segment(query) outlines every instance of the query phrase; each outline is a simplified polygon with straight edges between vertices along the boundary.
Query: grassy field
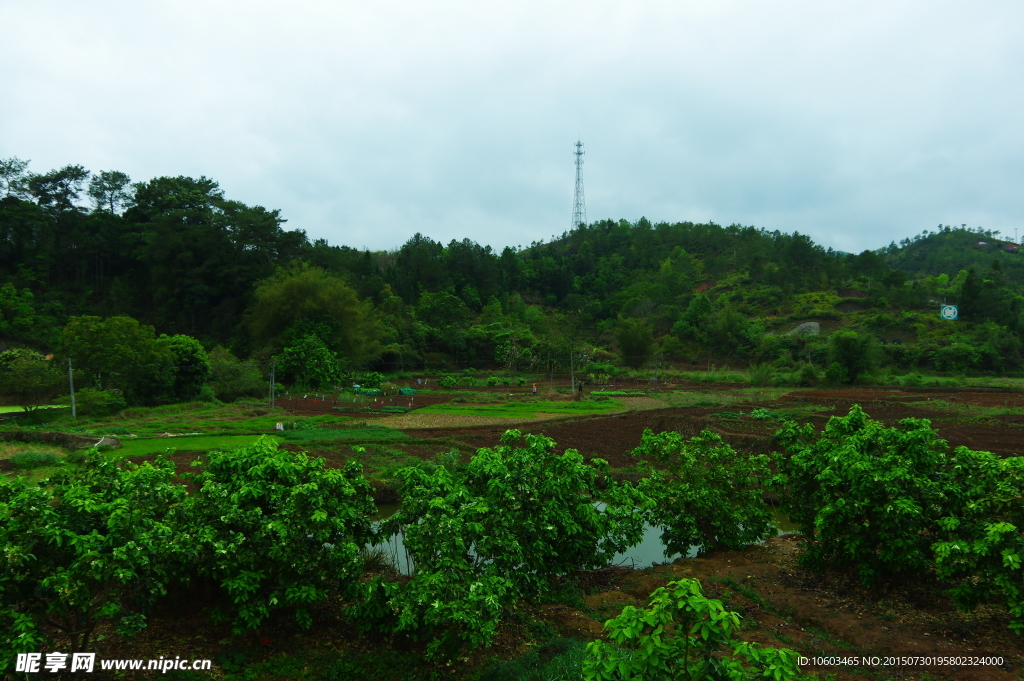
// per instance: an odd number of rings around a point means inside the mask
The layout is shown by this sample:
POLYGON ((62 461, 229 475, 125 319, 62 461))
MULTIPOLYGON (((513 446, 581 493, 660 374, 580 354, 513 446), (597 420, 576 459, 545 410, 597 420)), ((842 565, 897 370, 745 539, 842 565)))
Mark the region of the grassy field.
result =
POLYGON ((651 395, 675 407, 715 407, 746 403, 772 403, 777 401, 781 396, 793 391, 793 388, 763 387, 759 388, 736 390, 663 392, 651 395))
POLYGON ((415 411, 420 414, 440 414, 463 415, 503 418, 534 418, 538 413, 555 414, 562 416, 600 414, 624 410, 623 404, 611 399, 606 401, 557 402, 551 401, 520 402, 490 405, 484 404, 459 404, 453 403, 433 405, 415 411))
POLYGON ((282 431, 280 435, 285 441, 298 443, 327 442, 343 444, 356 444, 366 442, 375 442, 392 440, 409 439, 409 435, 399 430, 378 426, 369 426, 358 428, 332 429, 320 428, 282 431))
MULTIPOLYGON (((0 414, 9 413, 19 413, 24 411, 22 407, 18 406, 0 406, 0 414)), ((44 405, 39 407, 39 409, 69 409, 69 407, 65 405, 44 405)))
MULTIPOLYGON (((132 440, 122 440, 122 448, 115 450, 118 456, 129 457, 161 453, 170 448, 185 451, 205 451, 231 449, 254 442, 260 435, 225 435, 205 436, 201 435, 169 438, 152 438, 132 440)), ((284 441, 282 437, 275 437, 278 442, 284 441)))
MULTIPOLYGON (((29 452, 54 454, 58 460, 63 460, 67 454, 67 450, 53 445, 38 443, 0 442, 0 459, 10 459, 16 454, 29 452)), ((19 469, 5 475, 0 474, 0 483, 6 480, 20 479, 26 482, 35 482, 51 475, 58 468, 54 466, 46 466, 27 470, 19 469)))
POLYGON ((147 408, 129 408, 118 414, 106 417, 91 417, 81 416, 74 420, 66 410, 46 422, 46 428, 95 436, 111 435, 120 436, 131 434, 143 436, 167 433, 177 434, 181 433, 230 434, 242 435, 274 432, 276 423, 283 422, 288 427, 299 421, 309 422, 321 426, 341 427, 356 422, 352 418, 343 416, 289 417, 280 412, 271 413, 267 405, 260 403, 238 403, 226 405, 214 405, 198 402, 147 408))

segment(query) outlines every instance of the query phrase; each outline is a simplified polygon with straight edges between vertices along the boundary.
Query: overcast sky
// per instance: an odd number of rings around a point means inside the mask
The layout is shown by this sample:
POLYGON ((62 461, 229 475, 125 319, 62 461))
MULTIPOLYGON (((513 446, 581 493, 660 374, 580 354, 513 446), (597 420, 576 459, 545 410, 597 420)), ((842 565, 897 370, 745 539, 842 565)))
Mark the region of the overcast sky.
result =
POLYGON ((162 175, 205 175, 219 181, 229 198, 282 210, 288 226, 340 245, 392 250, 418 231, 445 242, 466 237, 499 248, 558 235, 570 226, 574 183, 573 146, 578 136, 585 143, 584 177, 588 218, 712 221, 807 233, 821 244, 849 252, 879 247, 942 223, 981 226, 1012 236, 1024 213, 1024 76, 1024 2, 873 1, 537 2, 365 1, 361 2, 19 1, 0 0, 0 157, 29 158, 36 173, 76 162, 91 170, 122 170, 138 181, 162 175))

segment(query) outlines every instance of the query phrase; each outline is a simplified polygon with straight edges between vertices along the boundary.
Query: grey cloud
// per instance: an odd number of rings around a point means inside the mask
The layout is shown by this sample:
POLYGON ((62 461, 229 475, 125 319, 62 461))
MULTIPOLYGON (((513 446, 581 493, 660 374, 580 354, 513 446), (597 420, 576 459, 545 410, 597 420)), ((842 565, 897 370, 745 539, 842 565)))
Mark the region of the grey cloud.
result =
POLYGON ((758 2, 376 3, 107 2, 7 4, 0 39, 9 48, 0 80, 0 156, 30 157, 37 172, 74 162, 94 170, 121 169, 137 178, 181 174, 214 176, 232 198, 282 209, 290 224, 334 243, 393 249, 417 231, 443 240, 469 238, 501 248, 559 234, 570 225, 573 180, 572 145, 579 134, 586 144, 585 178, 590 219, 710 220, 807 233, 825 245, 853 251, 882 246, 943 222, 977 224, 1012 234, 1021 212, 1022 136, 1016 115, 1021 107, 1021 6, 1011 2, 758 2))

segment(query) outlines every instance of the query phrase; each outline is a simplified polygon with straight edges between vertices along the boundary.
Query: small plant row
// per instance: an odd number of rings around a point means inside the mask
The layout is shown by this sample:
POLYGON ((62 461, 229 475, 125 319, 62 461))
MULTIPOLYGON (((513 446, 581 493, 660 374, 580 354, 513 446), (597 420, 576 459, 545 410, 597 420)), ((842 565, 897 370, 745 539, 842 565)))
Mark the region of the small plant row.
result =
POLYGON ((519 386, 524 386, 527 382, 527 378, 520 376, 516 377, 512 376, 492 376, 485 379, 479 379, 467 374, 459 375, 448 375, 441 378, 438 382, 439 386, 446 389, 452 389, 459 386, 471 387, 483 385, 493 387, 501 385, 507 387, 514 385, 519 386))
POLYGON ((35 452, 29 451, 14 454, 11 458, 11 462, 14 468, 19 469, 30 469, 58 465, 59 462, 55 454, 51 452, 35 452))

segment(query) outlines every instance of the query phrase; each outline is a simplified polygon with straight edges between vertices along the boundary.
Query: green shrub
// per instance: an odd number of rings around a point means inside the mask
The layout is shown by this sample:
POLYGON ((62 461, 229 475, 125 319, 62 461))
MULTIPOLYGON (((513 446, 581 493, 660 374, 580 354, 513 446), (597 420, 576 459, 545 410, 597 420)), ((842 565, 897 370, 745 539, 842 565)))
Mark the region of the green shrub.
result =
POLYGON ((976 501, 958 514, 940 519, 941 540, 932 547, 935 553, 939 576, 956 584, 950 591, 950 596, 961 609, 970 610, 998 595, 1003 598, 1011 615, 1009 627, 1017 633, 1024 633, 1024 580, 1020 577, 1024 564, 1024 506, 1020 501, 1024 496, 1024 457, 1009 457, 993 463, 984 476, 991 484, 989 491, 976 495, 976 501))
POLYGON ((361 387, 366 388, 379 388, 385 381, 385 377, 380 372, 367 372, 358 377, 358 382, 361 387))
POLYGON ((446 389, 450 389, 455 388, 458 384, 458 378, 451 375, 449 375, 442 378, 439 382, 439 386, 446 389))
POLYGON ((330 349, 320 337, 313 333, 293 341, 276 356, 277 364, 277 375, 302 390, 315 390, 328 389, 344 381, 344 374, 342 362, 334 351, 330 349))
POLYGON ((920 387, 924 382, 924 377, 920 374, 915 372, 906 375, 902 378, 901 383, 903 386, 912 387, 920 387))
POLYGON ((493 387, 499 385, 502 379, 493 376, 486 379, 486 385, 489 387, 493 387))
POLYGON ((186 494, 185 486, 173 483, 174 465, 166 460, 121 468, 109 459, 90 452, 82 468, 60 471, 45 485, 0 485, 0 504, 5 518, 0 524, 0 543, 5 553, 5 567, 0 597, 0 633, 0 670, 4 677, 16 653, 43 649, 45 633, 59 629, 71 651, 90 650, 90 639, 99 621, 106 620, 124 637, 146 626, 145 612, 162 596, 175 568, 174 554, 180 545, 188 542, 188 532, 174 527, 170 518, 186 494))
MULTIPOLYGON (((219 347, 210 352, 209 357, 211 366, 210 385, 216 398, 224 402, 236 402, 249 398, 262 398, 268 394, 269 386, 257 364, 251 360, 241 361, 225 348, 219 347)), ((201 394, 200 400, 207 401, 201 394)))
POLYGON ((92 450, 75 450, 68 453, 65 457, 65 462, 75 464, 80 464, 86 461, 92 450))
POLYGON ((588 370, 596 374, 604 374, 610 376, 614 376, 620 374, 620 369, 608 363, 593 363, 588 366, 588 370))
POLYGON ((819 375, 817 370, 813 364, 805 364, 800 372, 798 380, 799 385, 804 386, 814 386, 819 380, 819 375))
MULTIPOLYGON (((105 417, 118 413, 127 408, 127 403, 122 393, 118 390, 105 390, 90 388, 84 388, 75 391, 76 414, 81 416, 98 417, 105 417)), ((62 399, 62 403, 70 404, 70 399, 62 399)))
POLYGON ((203 385, 195 398, 196 401, 212 404, 221 404, 221 401, 217 397, 216 393, 210 385, 203 385))
POLYGON ((252 444, 226 452, 212 451, 199 474, 190 475, 198 490, 189 497, 178 523, 188 529, 184 556, 200 573, 217 581, 225 592, 227 605, 221 615, 233 622, 236 635, 257 628, 276 610, 288 608, 301 628, 306 629, 312 624, 311 608, 328 597, 333 589, 341 598, 353 597, 364 562, 359 552, 373 536, 368 517, 375 511, 370 486, 361 475, 361 467, 351 460, 343 470, 326 469, 324 460, 280 450, 273 439, 264 435, 252 444))
POLYGON ((638 490, 654 501, 648 521, 663 530, 661 537, 668 553, 687 553, 693 545, 702 553, 714 548, 737 549, 772 535, 775 530, 773 517, 762 498, 762 486, 768 478, 768 456, 739 454, 712 431, 706 431, 686 441, 679 433, 670 431, 655 434, 648 428, 632 455, 655 459, 662 467, 645 466, 649 476, 638 483, 638 490))
POLYGON ((404 545, 417 569, 411 581, 403 585, 376 580, 366 585, 366 600, 353 612, 353 620, 388 633, 406 632, 432 639, 426 650, 431 658, 453 657, 466 644, 473 647, 490 645, 504 611, 521 598, 539 598, 551 587, 547 576, 604 566, 615 554, 641 541, 643 529, 643 511, 650 503, 632 487, 614 482, 599 490, 596 479, 608 466, 600 459, 587 464, 575 449, 556 455, 554 441, 541 435, 525 435, 525 447, 518 446, 522 433, 510 429, 496 448, 479 449, 468 464, 436 465, 429 471, 420 466, 401 469, 403 506, 384 526, 383 535, 403 529, 404 545))
POLYGON ((759 364, 751 364, 748 369, 750 376, 750 382, 755 385, 767 385, 771 380, 774 373, 772 366, 767 363, 761 363, 759 364))
MULTIPOLYGON (((874 338, 865 334, 858 334, 851 331, 837 331, 829 337, 828 346, 829 367, 828 371, 833 371, 832 366, 837 364, 842 368, 841 377, 843 382, 853 383, 863 374, 868 374, 875 365, 877 352, 874 338)), ((832 378, 840 376, 834 372, 829 380, 835 382, 832 378)))
POLYGON ((833 385, 848 382, 848 376, 845 368, 839 362, 833 362, 828 365, 825 374, 825 378, 827 382, 833 385))
POLYGON ((610 642, 598 640, 588 644, 582 677, 588 681, 669 681, 677 679, 724 679, 740 681, 745 679, 766 678, 782 681, 800 678, 796 652, 788 649, 775 649, 743 641, 736 636, 741 627, 741 615, 726 610, 721 601, 705 598, 697 579, 681 579, 651 593, 647 608, 625 607, 620 615, 605 624, 610 642))
POLYGON ((56 455, 49 452, 21 452, 13 455, 11 459, 15 468, 22 469, 30 469, 57 465, 58 461, 56 455))
POLYGON ((931 548, 940 518, 961 516, 965 510, 985 496, 984 490, 990 483, 994 455, 961 447, 951 450, 925 419, 903 419, 898 426, 889 428, 870 418, 855 404, 846 417, 832 417, 819 436, 811 424, 800 426, 791 421, 776 433, 776 439, 786 449, 777 459, 779 473, 771 484, 780 493, 781 509, 795 523, 809 543, 802 562, 815 570, 830 565, 848 565, 856 567, 864 584, 869 586, 881 575, 922 572, 930 567, 931 548))
MULTIPOLYGON (((43 355, 28 349, 20 348, 0 352, 0 394, 13 398, 14 402, 26 411, 33 411, 41 405, 48 403, 62 393, 66 379, 57 362, 46 359, 43 355)), ((0 316, 0 329, 4 323, 0 316)))

